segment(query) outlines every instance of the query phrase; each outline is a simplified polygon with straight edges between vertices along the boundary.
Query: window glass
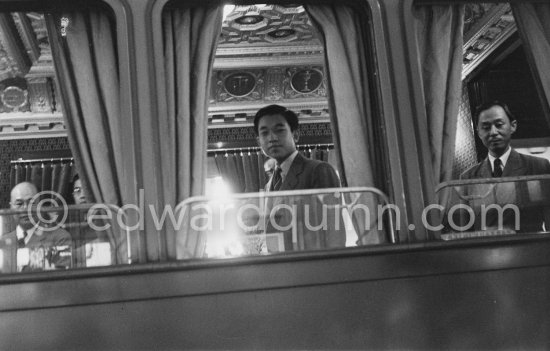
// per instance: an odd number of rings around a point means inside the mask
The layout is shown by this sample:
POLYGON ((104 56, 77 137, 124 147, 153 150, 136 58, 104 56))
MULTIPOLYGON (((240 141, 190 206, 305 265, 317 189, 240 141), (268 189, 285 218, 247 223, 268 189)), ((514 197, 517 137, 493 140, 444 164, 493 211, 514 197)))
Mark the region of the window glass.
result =
MULTIPOLYGON (((0 12, 0 141, 2 152, 0 163, 0 227, 1 273, 54 270, 130 263, 127 231, 125 214, 114 206, 94 206, 95 197, 91 189, 88 175, 81 172, 77 166, 81 152, 75 152, 74 145, 82 146, 81 140, 66 131, 80 128, 73 121, 84 118, 90 130, 100 117, 81 107, 82 116, 77 116, 67 107, 72 99, 80 106, 97 103, 92 96, 85 95, 80 86, 69 87, 66 81, 77 81, 92 85, 86 78, 85 54, 75 46, 75 33, 82 29, 93 37, 93 28, 112 21, 103 9, 89 9, 62 13, 22 12, 0 12), (66 91, 74 89, 76 96, 88 96, 83 99, 74 100, 74 96, 67 96, 66 91)), ((96 59, 103 64, 106 71, 117 69, 102 59, 102 52, 91 38, 89 50, 97 50, 96 59)), ((116 60, 116 47, 111 54, 116 60)))
MULTIPOLYGON (((550 98, 546 75, 548 65, 541 44, 548 41, 548 35, 538 25, 546 22, 550 7, 546 4, 532 2, 475 3, 466 4, 418 5, 416 11, 438 13, 444 16, 456 15, 456 27, 439 28, 441 32, 462 42, 462 50, 450 49, 452 55, 461 55, 460 79, 448 79, 437 74, 428 77, 424 74, 424 82, 446 81, 447 87, 443 95, 433 90, 425 90, 427 102, 446 95, 444 121, 452 126, 442 141, 441 169, 434 172, 441 183, 436 190, 441 212, 441 238, 454 239, 511 234, 532 234, 546 231, 546 212, 550 205, 546 195, 547 176, 550 172, 550 134, 548 109, 550 98), (503 223, 498 223, 499 215, 503 223)), ((441 62, 446 61, 434 52, 427 50, 420 55, 435 57, 441 62)), ((435 117, 431 102, 426 104, 428 119, 435 117)), ((459 66, 447 60, 449 72, 459 66)), ((442 35, 435 40, 444 40, 442 35)), ((427 24, 427 19, 420 26, 427 24)))
MULTIPOLYGON (((383 153, 380 139, 375 134, 373 108, 375 92, 371 91, 373 71, 368 62, 371 55, 367 10, 341 6, 258 4, 224 5, 215 42, 210 48, 214 55, 209 82, 207 123, 208 135, 206 154, 206 197, 187 198, 179 204, 177 218, 183 219, 176 231, 177 258, 216 258, 260 255, 352 247, 371 244, 387 244, 395 241, 396 234, 391 230, 389 210, 378 210, 389 203, 387 196, 376 188, 381 178, 370 169, 383 153), (346 23, 331 36, 323 36, 323 24, 336 22, 346 23), (353 38, 353 46, 332 38, 327 45, 323 37, 347 37, 353 38), (359 160, 360 166, 352 168, 353 153, 348 150, 366 150, 354 160, 359 160), (347 55, 351 66, 339 68, 347 55), (328 46, 340 55, 326 55, 328 46), (358 82, 347 80, 337 74, 349 75, 358 82), (350 96, 359 97, 350 103, 346 101, 350 96), (361 49, 346 51, 347 46, 361 49), (337 84, 329 81, 331 74, 337 84), (329 74, 331 61, 334 71, 329 74)), ((167 60, 184 54, 177 51, 181 29, 177 30, 188 12, 192 14, 189 26, 199 25, 198 20, 206 21, 220 9, 186 9, 175 3, 167 7, 162 16, 167 60)), ((191 70, 202 76, 203 70, 198 63, 191 70)), ((178 69, 187 69, 176 59, 173 64, 178 69)), ((210 31, 201 41, 210 43, 210 31)), ((168 88, 168 97, 178 88, 168 88)), ((174 107, 175 114, 186 101, 174 107)), ((166 67, 168 72, 173 69, 170 62, 166 67)), ((187 40, 194 42, 192 31, 187 40)), ((206 50, 197 50, 197 55, 202 55, 206 50)), ((178 81, 168 84, 178 87, 178 81)), ((190 85, 196 84, 191 76, 190 85)))

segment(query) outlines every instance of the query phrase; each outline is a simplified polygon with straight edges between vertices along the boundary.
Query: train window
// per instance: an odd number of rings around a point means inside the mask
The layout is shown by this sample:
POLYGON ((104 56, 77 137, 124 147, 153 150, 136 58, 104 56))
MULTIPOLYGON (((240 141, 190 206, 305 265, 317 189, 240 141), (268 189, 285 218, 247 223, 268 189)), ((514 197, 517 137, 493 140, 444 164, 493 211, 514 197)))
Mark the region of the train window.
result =
POLYGON ((381 118, 375 111, 377 91, 368 9, 358 5, 272 4, 244 4, 220 6, 186 7, 173 1, 164 8, 163 17, 165 72, 169 78, 166 87, 168 118, 176 115, 186 139, 179 138, 180 148, 202 154, 187 160, 189 183, 197 188, 178 193, 181 228, 175 229, 176 255, 178 259, 244 256, 385 244, 395 241, 386 188, 383 181, 383 141, 376 126, 381 118), (200 194, 201 185, 192 182, 205 179, 206 197, 187 197, 200 194), (192 28, 207 28, 196 38, 192 28), (191 135, 202 134, 207 130, 208 141, 191 135))
POLYGON ((442 231, 441 238, 454 239, 523 233, 528 234, 548 232, 550 204, 548 196, 548 176, 550 172, 550 126, 549 111, 550 91, 548 83, 548 30, 544 27, 550 17, 550 7, 545 2, 520 2, 440 4, 436 5, 417 2, 416 11, 419 31, 421 60, 424 64, 422 71, 427 116, 430 130, 435 179, 440 183, 436 190, 441 220, 433 229, 442 231))
POLYGON ((109 126, 115 126, 118 118, 118 81, 117 52, 113 16, 105 6, 91 3, 81 7, 67 6, 65 12, 41 12, 39 4, 36 11, 25 10, 0 13, 0 102, 2 158, 0 166, 1 190, 0 230, 0 272, 6 273, 53 270, 129 263, 128 242, 129 234, 127 229, 117 224, 125 221, 125 212, 115 207, 123 202, 115 196, 119 193, 109 177, 109 172, 116 172, 116 162, 108 159, 111 150, 120 146, 110 136, 109 126), (93 202, 107 203, 113 205, 97 205, 93 202), (117 215, 124 219, 117 222, 117 215))

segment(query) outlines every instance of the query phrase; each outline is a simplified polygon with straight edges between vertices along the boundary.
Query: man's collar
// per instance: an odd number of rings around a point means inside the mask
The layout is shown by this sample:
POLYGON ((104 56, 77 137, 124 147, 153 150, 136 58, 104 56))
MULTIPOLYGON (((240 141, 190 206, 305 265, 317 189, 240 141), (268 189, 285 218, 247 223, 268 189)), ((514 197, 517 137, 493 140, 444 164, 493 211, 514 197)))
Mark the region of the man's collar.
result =
MULTIPOLYGON (((510 155, 512 149, 509 145, 508 148, 500 157, 497 157, 501 160, 502 164, 503 169, 504 168, 510 155)), ((491 169, 493 167, 494 161, 496 158, 489 153, 489 160, 491 165, 491 169)))
POLYGON ((40 236, 41 234, 42 236, 42 231, 38 230, 37 231, 38 227, 34 226, 27 230, 25 230, 19 225, 17 225, 16 230, 16 235, 18 240, 22 239, 23 237, 25 240, 25 244, 27 244, 35 233, 40 236))
POLYGON ((296 150, 288 156, 280 165, 277 166, 281 168, 281 174, 283 179, 285 178, 289 171, 292 164, 298 153, 298 151, 296 150))

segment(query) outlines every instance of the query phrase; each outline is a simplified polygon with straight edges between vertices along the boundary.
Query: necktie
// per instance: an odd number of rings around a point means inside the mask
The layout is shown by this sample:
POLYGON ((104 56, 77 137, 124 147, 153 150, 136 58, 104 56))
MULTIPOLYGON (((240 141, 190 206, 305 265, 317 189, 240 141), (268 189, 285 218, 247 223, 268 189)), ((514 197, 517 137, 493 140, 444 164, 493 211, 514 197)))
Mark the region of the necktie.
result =
POLYGON ((281 168, 277 166, 274 171, 271 183, 271 191, 278 191, 280 188, 282 184, 282 176, 281 172, 282 172, 281 168))
POLYGON ((18 238, 17 245, 20 248, 25 247, 25 239, 27 235, 26 231, 23 231, 23 237, 19 239, 18 238))
POLYGON ((502 177, 503 170, 502 169, 502 161, 498 158, 497 157, 494 161, 494 164, 493 177, 502 177))

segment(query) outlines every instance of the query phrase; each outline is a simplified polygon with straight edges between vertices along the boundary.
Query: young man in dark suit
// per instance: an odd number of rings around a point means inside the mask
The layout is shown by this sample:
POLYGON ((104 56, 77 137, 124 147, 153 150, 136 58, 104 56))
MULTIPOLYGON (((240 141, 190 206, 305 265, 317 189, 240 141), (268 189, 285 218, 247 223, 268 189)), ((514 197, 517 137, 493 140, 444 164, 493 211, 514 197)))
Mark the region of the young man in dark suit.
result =
MULTIPOLYGON (((488 150, 488 157, 462 174, 460 179, 469 179, 499 177, 507 177, 537 175, 550 174, 550 162, 546 159, 518 153, 510 146, 512 134, 517 130, 517 121, 505 103, 495 101, 484 105, 477 109, 477 132, 484 145, 488 150)), ((520 223, 522 232, 531 231, 538 231, 542 229, 543 215, 541 207, 521 211, 520 223)), ((527 189, 522 189, 523 183, 517 183, 515 189, 516 204, 523 206, 530 201, 522 198, 529 195, 527 189)), ((514 219, 509 216, 504 216, 504 226, 515 224, 514 219)))
MULTIPOLYGON (((297 151, 296 144, 299 138, 299 124, 297 115, 293 112, 280 105, 270 105, 259 110, 255 115, 254 126, 258 142, 265 155, 276 160, 277 164, 271 178, 265 187, 267 192, 290 190, 333 188, 340 187, 340 181, 333 167, 326 162, 306 158, 297 151)), ((296 249, 312 249, 332 247, 343 247, 345 243, 345 230, 340 219, 336 219, 339 225, 334 225, 334 215, 326 223, 333 228, 312 231, 304 229, 303 223, 299 223, 294 230, 301 232, 290 241, 289 235, 285 235, 285 250, 292 246, 296 249)), ((299 202, 298 222, 302 222, 304 218, 302 210, 309 209, 309 222, 312 226, 321 223, 323 213, 319 211, 323 205, 332 206, 338 205, 338 201, 332 196, 323 196, 323 203, 316 201, 310 196, 303 196, 299 202)), ((288 200, 286 198, 275 199, 274 204, 279 204, 288 200)), ((274 229, 268 225, 268 230, 274 229)))
POLYGON ((299 126, 297 114, 279 105, 270 105, 259 110, 256 114, 254 121, 254 126, 258 141, 263 151, 267 156, 276 160, 277 164, 275 171, 279 169, 281 182, 276 184, 272 180, 278 181, 278 176, 272 176, 266 187, 266 191, 326 188, 340 187, 339 179, 333 167, 328 163, 307 158, 298 153, 296 147, 299 137, 299 126))

